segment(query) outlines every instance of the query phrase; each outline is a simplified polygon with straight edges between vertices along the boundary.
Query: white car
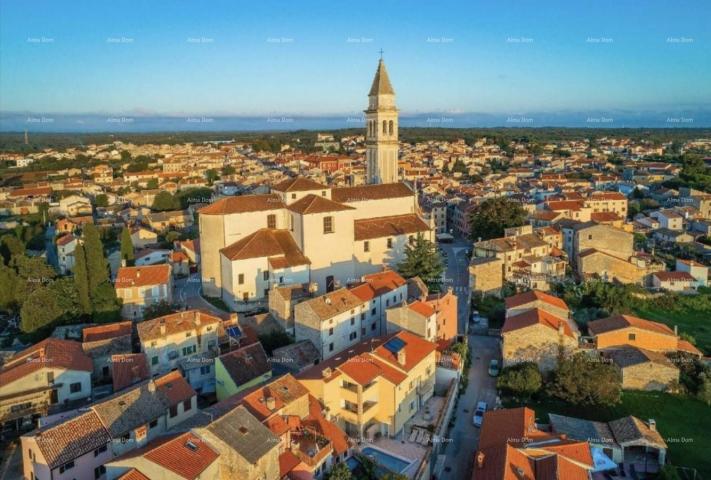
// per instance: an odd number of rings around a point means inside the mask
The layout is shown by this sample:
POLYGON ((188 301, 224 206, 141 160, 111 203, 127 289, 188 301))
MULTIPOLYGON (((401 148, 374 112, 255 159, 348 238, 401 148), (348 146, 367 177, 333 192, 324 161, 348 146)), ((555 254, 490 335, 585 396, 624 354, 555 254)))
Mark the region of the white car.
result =
POLYGON ((483 401, 479 401, 476 408, 475 412, 473 416, 473 424, 477 427, 481 427, 483 420, 484 414, 487 409, 487 403, 483 401))

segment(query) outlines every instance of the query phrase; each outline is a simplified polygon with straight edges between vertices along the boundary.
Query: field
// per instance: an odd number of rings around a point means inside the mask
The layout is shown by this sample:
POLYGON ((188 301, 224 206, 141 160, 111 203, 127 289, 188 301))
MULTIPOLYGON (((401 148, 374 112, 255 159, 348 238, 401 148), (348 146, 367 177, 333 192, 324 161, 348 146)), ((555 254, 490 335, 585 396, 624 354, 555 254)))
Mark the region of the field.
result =
POLYGON ((675 466, 695 467, 704 478, 711 476, 711 458, 708 454, 708 447, 711 436, 711 408, 696 399, 656 392, 639 392, 625 391, 620 404, 614 407, 582 407, 555 400, 531 401, 527 405, 536 411, 537 422, 548 423, 548 413, 552 413, 599 421, 608 421, 629 415, 633 415, 645 421, 651 418, 656 420, 658 429, 668 445, 668 458, 675 466))

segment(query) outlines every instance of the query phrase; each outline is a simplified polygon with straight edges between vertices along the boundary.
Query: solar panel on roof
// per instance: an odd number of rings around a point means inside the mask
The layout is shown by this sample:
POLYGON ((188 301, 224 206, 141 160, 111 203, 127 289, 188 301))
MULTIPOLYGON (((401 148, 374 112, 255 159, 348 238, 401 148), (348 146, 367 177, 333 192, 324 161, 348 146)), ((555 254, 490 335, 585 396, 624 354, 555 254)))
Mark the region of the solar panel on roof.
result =
POLYGON ((239 327, 235 326, 231 327, 228 327, 227 330, 228 336, 234 338, 238 338, 242 336, 242 333, 239 327))
POLYGON ((396 337, 389 340, 383 346, 392 353, 396 354, 407 344, 401 339, 396 337))

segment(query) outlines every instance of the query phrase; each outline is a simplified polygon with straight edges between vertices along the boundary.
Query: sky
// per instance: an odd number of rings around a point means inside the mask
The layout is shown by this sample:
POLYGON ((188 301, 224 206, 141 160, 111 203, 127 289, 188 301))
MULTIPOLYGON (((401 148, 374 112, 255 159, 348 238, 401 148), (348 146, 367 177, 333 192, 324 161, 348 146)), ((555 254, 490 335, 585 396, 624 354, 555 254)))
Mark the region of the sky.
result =
POLYGON ((564 0, 419 1, 415 0, 299 1, 142 0, 138 1, 0 0, 0 113, 168 115, 322 115, 361 114, 381 49, 403 113, 440 112, 453 115, 470 112, 525 116, 526 112, 711 110, 711 3, 707 0, 564 0))

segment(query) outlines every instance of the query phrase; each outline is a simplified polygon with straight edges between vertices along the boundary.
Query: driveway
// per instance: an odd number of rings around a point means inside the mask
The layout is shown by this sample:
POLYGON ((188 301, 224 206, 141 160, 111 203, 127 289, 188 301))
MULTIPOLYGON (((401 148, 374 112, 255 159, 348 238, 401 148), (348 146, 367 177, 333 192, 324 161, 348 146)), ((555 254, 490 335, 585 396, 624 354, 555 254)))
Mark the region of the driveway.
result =
POLYGON ((491 359, 500 358, 500 349, 498 337, 471 335, 469 339, 470 353, 472 357, 472 362, 468 377, 469 382, 466 390, 459 399, 455 414, 455 422, 448 435, 451 439, 443 453, 447 456, 445 463, 446 467, 452 469, 443 473, 442 478, 463 479, 470 478, 473 465, 474 453, 478 445, 480 429, 473 426, 472 418, 478 401, 485 401, 492 409, 496 402, 495 379, 488 375, 488 366, 491 359))

